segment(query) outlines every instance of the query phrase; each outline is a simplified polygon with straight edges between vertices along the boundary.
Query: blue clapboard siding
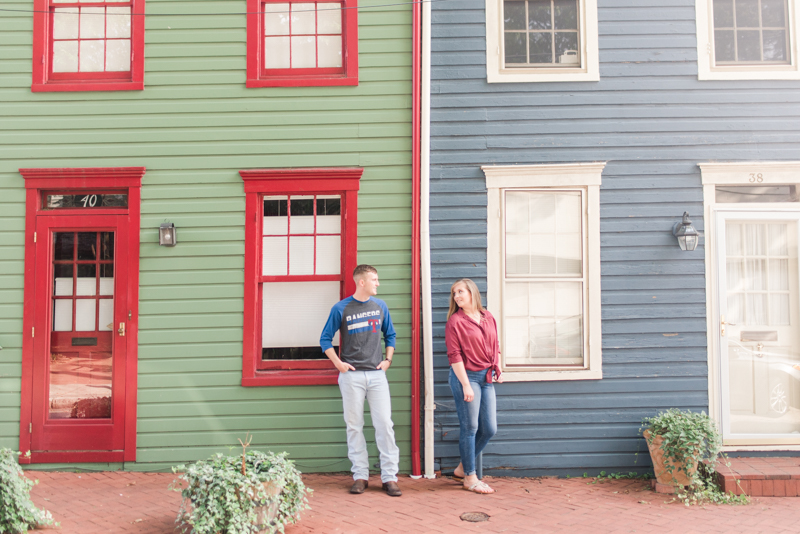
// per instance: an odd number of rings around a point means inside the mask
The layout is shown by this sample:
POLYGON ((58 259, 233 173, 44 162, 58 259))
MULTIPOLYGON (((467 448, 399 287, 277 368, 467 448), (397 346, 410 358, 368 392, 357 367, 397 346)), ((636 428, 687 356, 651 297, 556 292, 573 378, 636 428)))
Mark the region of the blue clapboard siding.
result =
POLYGON ((473 277, 486 295, 486 190, 481 165, 561 163, 607 161, 601 191, 601 235, 603 347, 603 380, 498 384, 499 433, 483 454, 486 473, 515 475, 574 474, 648 469, 649 458, 638 430, 641 419, 669 407, 708 410, 704 261, 702 244, 693 254, 680 251, 671 233, 672 224, 687 210, 702 231, 702 191, 698 161, 800 160, 800 82, 698 81, 694 0, 599 0, 600 83, 486 84, 484 0, 433 3, 431 218, 436 402, 436 458, 446 472, 458 463, 458 425, 447 381, 448 364, 444 344, 444 328, 450 283, 458 277, 473 277))

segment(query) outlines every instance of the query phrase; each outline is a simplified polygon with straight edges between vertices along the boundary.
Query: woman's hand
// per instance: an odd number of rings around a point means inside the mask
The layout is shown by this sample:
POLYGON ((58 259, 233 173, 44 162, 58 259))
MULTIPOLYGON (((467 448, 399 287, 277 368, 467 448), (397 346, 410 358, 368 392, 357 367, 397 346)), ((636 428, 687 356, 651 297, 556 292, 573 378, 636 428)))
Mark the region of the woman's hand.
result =
POLYGON ((495 382, 499 383, 503 383, 504 381, 503 376, 504 375, 500 374, 495 377, 495 382))
POLYGON ((474 393, 469 382, 465 383, 467 384, 462 384, 462 387, 464 395, 464 401, 466 402, 470 402, 475 399, 474 398, 474 393))

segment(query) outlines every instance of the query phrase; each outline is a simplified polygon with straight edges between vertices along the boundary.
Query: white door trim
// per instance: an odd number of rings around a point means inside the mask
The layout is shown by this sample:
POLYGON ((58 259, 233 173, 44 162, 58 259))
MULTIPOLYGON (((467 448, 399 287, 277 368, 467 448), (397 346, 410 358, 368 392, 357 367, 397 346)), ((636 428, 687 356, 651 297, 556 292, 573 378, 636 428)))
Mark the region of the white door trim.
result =
MULTIPOLYGON (((699 163, 703 188, 704 212, 704 251, 706 300, 708 383, 709 414, 721 427, 722 419, 720 358, 719 328, 720 322, 716 248, 716 211, 726 209, 738 211, 799 211, 800 205, 795 207, 772 203, 766 204, 716 204, 716 185, 754 185, 751 179, 757 180, 760 173, 762 181, 757 184, 768 185, 800 185, 800 161, 786 161, 784 162, 737 162, 725 163, 719 162, 699 163)), ((724 451, 758 451, 781 450, 800 451, 800 445, 785 445, 775 441, 762 439, 759 444, 737 440, 725 440, 724 451)))

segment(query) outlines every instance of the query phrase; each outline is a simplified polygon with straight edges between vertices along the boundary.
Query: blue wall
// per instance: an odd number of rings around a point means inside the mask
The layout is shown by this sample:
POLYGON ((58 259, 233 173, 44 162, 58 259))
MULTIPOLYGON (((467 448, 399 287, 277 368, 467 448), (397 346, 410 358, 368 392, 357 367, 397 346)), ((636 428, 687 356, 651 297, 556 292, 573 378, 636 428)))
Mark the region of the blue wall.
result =
POLYGON ((497 385, 499 432, 483 455, 486 473, 522 476, 648 470, 649 458, 638 430, 642 418, 669 407, 708 410, 703 242, 693 254, 680 251, 670 229, 685 210, 702 231, 702 191, 698 161, 800 160, 800 82, 698 81, 694 0, 598 0, 601 82, 518 84, 486 84, 484 0, 433 2, 433 23, 431 213, 436 401, 436 458, 445 473, 458 463, 458 425, 447 380, 448 365, 443 335, 449 287, 455 278, 473 277, 486 295, 486 190, 481 165, 560 163, 607 161, 601 191, 603 379, 598 381, 529 382, 497 385))

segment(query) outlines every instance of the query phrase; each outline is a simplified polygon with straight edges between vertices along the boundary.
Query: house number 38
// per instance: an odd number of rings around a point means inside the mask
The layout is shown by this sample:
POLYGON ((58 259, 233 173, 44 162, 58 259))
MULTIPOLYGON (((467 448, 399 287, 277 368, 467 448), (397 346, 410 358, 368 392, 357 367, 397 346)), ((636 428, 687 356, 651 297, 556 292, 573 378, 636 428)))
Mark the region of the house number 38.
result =
POLYGON ((751 173, 750 172, 749 177, 750 175, 749 182, 754 183, 762 183, 763 181, 763 174, 761 173, 751 173))

